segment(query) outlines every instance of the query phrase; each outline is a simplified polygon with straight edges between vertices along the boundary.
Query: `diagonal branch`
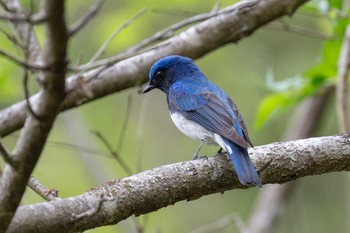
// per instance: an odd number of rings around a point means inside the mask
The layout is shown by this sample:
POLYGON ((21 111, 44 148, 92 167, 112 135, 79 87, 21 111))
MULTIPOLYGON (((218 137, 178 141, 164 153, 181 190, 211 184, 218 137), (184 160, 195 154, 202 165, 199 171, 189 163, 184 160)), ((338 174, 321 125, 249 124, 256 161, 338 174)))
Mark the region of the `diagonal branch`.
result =
MULTIPOLYGON (((215 156, 205 160, 186 161, 155 168, 126 178, 113 180, 99 187, 93 189, 79 196, 54 201, 23 206, 18 209, 8 232, 33 232, 37 233, 46 232, 78 232, 100 226, 115 224, 133 215, 137 216, 148 213, 184 200, 193 200, 209 194, 218 193, 233 189, 244 188, 239 182, 232 168, 231 164, 226 156, 215 156), (74 216, 84 216, 78 218, 74 216)), ((350 134, 275 143, 257 147, 249 150, 251 158, 258 168, 263 166, 272 157, 272 163, 262 172, 261 176, 263 184, 272 183, 282 183, 306 176, 339 171, 350 171, 350 134)))
POLYGON ((59 109, 62 101, 65 95, 65 75, 67 62, 66 53, 68 39, 68 35, 64 17, 64 0, 43 0, 42 9, 50 16, 45 23, 46 39, 46 43, 43 55, 43 59, 50 68, 43 73, 42 78, 42 89, 38 96, 37 102, 32 105, 36 113, 41 116, 40 120, 30 114, 25 118, 25 125, 18 140, 12 156, 18 166, 14 167, 7 163, 0 181, 0 232, 5 232, 20 202, 30 176, 38 160, 59 109))
MULTIPOLYGON (((91 71, 76 75, 71 76, 67 81, 67 87, 68 93, 61 108, 61 111, 79 106, 84 103, 92 101, 99 98, 131 87, 137 86, 147 81, 148 70, 154 61, 167 55, 176 54, 187 56, 194 58, 198 58, 224 45, 237 42, 243 38, 250 35, 262 26, 276 19, 286 15, 290 15, 301 5, 308 0, 250 0, 248 1, 243 1, 219 11, 218 14, 203 22, 195 25, 191 27, 179 34, 143 53, 121 61, 107 68, 96 77, 96 70, 91 71), (82 76, 93 96, 94 97, 87 97, 79 86, 79 80, 82 76), (208 31, 212 32, 210 34, 206 33, 208 31)), ((25 101, 22 101, 0 111, 0 135, 4 136, 14 131, 19 129, 23 126, 26 113, 25 101)), ((34 105, 38 98, 38 94, 30 97, 30 102, 34 105)))
POLYGON ((5 51, 0 49, 0 56, 2 56, 6 58, 20 66, 21 66, 25 69, 34 70, 47 70, 48 68, 41 65, 31 64, 18 58, 15 56, 5 51))
POLYGON ((105 1, 106 0, 97 0, 89 9, 86 14, 77 21, 71 26, 69 30, 69 34, 70 36, 74 36, 80 30, 96 15, 101 8, 105 1))

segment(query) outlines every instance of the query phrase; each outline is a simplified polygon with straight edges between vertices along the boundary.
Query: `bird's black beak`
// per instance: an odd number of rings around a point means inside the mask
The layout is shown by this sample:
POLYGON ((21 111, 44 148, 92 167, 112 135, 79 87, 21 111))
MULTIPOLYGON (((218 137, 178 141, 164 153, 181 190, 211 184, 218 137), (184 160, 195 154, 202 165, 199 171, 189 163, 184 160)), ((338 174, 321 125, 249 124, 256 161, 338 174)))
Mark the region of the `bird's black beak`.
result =
POLYGON ((143 89, 142 94, 144 94, 150 91, 155 88, 152 84, 148 84, 144 90, 143 89))

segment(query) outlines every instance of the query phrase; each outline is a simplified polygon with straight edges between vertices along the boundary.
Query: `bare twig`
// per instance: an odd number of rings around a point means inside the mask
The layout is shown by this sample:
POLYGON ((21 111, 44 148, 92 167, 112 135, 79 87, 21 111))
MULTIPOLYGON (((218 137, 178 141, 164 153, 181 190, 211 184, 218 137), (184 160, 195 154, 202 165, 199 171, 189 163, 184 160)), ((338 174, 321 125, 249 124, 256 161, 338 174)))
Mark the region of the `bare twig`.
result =
POLYGON ((11 54, 5 51, 1 50, 0 51, 0 55, 1 55, 13 62, 21 66, 25 69, 36 70, 40 70, 42 71, 47 70, 50 68, 47 66, 40 65, 36 64, 33 64, 23 61, 19 58, 18 58, 11 54))
POLYGON ((328 35, 324 33, 299 26, 290 24, 282 20, 279 21, 271 24, 266 27, 268 29, 278 30, 282 30, 295 33, 301 35, 309 37, 323 40, 327 40, 334 39, 334 36, 332 35, 328 35))
POLYGON ((151 12, 158 13, 169 15, 178 16, 187 17, 191 17, 200 13, 198 12, 190 11, 174 9, 160 8, 153 8, 151 12))
POLYGON ((23 48, 24 47, 22 43, 20 43, 14 35, 8 33, 2 29, 0 29, 0 32, 4 34, 8 40, 12 43, 17 47, 23 48))
POLYGON ((116 29, 112 34, 102 45, 98 50, 92 57, 88 63, 84 65, 86 65, 86 67, 89 67, 91 63, 95 62, 97 59, 101 57, 101 56, 105 51, 107 47, 119 33, 133 22, 138 18, 143 15, 147 12, 147 8, 143 8, 131 18, 116 29))
POLYGON ((1 0, 0 3, 1 7, 5 9, 7 11, 13 13, 17 12, 16 11, 7 6, 7 4, 3 1, 5 0, 1 0))
POLYGON ((108 64, 112 64, 118 61, 132 56, 141 52, 141 50, 147 46, 152 44, 169 38, 173 36, 177 30, 178 30, 194 23, 203 21, 219 14, 216 4, 214 8, 211 12, 199 14, 190 18, 183 20, 172 25, 158 32, 146 39, 122 52, 115 56, 94 62, 90 62, 86 64, 76 67, 77 70, 84 69, 89 69, 94 68, 99 66, 103 66, 108 64))
POLYGON ((40 116, 36 113, 34 111, 31 105, 29 97, 28 82, 28 70, 26 69, 24 69, 23 82, 23 87, 24 95, 26 103, 27 108, 30 114, 32 114, 35 118, 39 120, 43 120, 45 118, 41 116, 40 116))
POLYGON ((339 128, 341 133, 350 132, 349 117, 347 98, 348 98, 348 76, 350 65, 350 26, 347 26, 344 38, 339 57, 338 64, 338 78, 336 86, 336 103, 338 120, 339 128))
POLYGON ((71 26, 69 30, 69 35, 72 36, 73 36, 85 26, 97 13, 101 8, 105 1, 106 0, 96 0, 96 2, 92 5, 91 5, 89 9, 83 17, 82 17, 71 26))
MULTIPOLYGON (((36 114, 32 108, 29 98, 28 81, 28 77, 29 73, 27 69, 24 69, 23 83, 24 95, 27 106, 29 113, 39 120, 42 120, 42 117, 36 114)), ((29 52, 30 46, 30 41, 32 29, 30 25, 29 24, 27 28, 28 32, 27 33, 26 32, 27 36, 25 47, 24 49, 25 59, 25 63, 28 63, 30 55, 30 50, 29 52)))
POLYGON ((118 152, 115 151, 109 142, 99 131, 91 130, 91 131, 97 138, 101 140, 102 144, 103 143, 110 153, 117 161, 126 173, 126 174, 130 175, 134 174, 125 162, 121 157, 118 152))
POLYGON ((45 12, 39 12, 39 13, 31 15, 28 15, 21 13, 22 14, 14 13, 0 14, 0 20, 6 20, 11 21, 17 23, 24 23, 39 24, 45 22, 47 19, 45 12))
MULTIPOLYGON (((42 64, 41 54, 41 50, 32 27, 34 26, 30 24, 30 23, 10 21, 15 30, 17 31, 20 38, 20 41, 24 44, 29 41, 27 52, 29 52, 29 60, 31 63, 35 63, 42 64)), ((2 0, 3 5, 10 11, 12 12, 16 12, 18 14, 25 14, 22 6, 20 0, 2 0)), ((30 11, 31 13, 33 8, 33 4, 31 1, 30 6, 30 11)), ((44 12, 43 8, 42 10, 41 8, 40 12, 44 12)), ((25 44, 20 47, 25 48, 25 44)), ((40 71, 39 74, 40 76, 40 71)))
POLYGON ((11 166, 15 167, 15 168, 17 167, 17 163, 14 160, 10 154, 6 149, 2 143, 0 141, 0 153, 2 156, 5 162, 11 166))
POLYGON ((56 189, 49 189, 47 188, 39 182, 40 181, 35 178, 36 177, 30 176, 27 186, 29 187, 40 196, 44 199, 48 201, 50 201, 54 200, 58 198, 58 190, 56 189))
POLYGON ((240 233, 249 233, 249 231, 247 227, 239 215, 235 213, 232 213, 220 219, 215 222, 202 226, 190 232, 191 233, 211 233, 216 232, 223 229, 227 227, 231 224, 235 224, 239 230, 240 233))

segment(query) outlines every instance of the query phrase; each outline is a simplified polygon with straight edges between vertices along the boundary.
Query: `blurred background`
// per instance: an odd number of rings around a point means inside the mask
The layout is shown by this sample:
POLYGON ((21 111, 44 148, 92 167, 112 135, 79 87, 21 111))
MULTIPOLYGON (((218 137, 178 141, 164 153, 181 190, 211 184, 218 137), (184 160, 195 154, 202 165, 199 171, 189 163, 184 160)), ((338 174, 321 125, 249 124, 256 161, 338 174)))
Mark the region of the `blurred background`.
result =
MULTIPOLYGON (((315 1, 303 7, 291 18, 285 18, 264 27, 238 43, 225 46, 195 61, 206 76, 227 92, 239 108, 248 127, 252 141, 257 146, 284 140, 283 136, 290 125, 301 102, 325 86, 335 84, 335 74, 327 70, 314 86, 309 86, 315 83, 315 69, 324 63, 325 49, 328 42, 328 52, 338 54, 342 33, 334 30, 338 25, 329 16, 338 7, 326 1, 315 1)), ((63 198, 78 195, 117 177, 123 177, 159 166, 191 159, 199 143, 184 136, 173 124, 169 116, 165 95, 158 90, 145 95, 139 95, 140 88, 135 87, 65 112, 58 117, 44 152, 33 175, 46 186, 59 190, 59 196, 63 198), (125 163, 130 172, 125 171, 97 136, 96 131, 106 138, 125 163)), ((141 1, 107 0, 100 12, 87 26, 72 39, 69 48, 70 63, 75 64, 87 62, 114 31, 144 7, 148 11, 121 31, 108 47, 103 57, 114 55, 169 25, 198 13, 210 11, 218 1, 183 0, 169 1, 145 0, 141 1)), ((288 233, 301 232, 350 232, 350 176, 346 172, 320 175, 296 180, 288 200, 283 206, 279 220, 276 224, 276 232, 288 233)), ((221 194, 206 196, 194 201, 179 203, 141 217, 128 219, 115 226, 102 227, 89 231, 95 233, 124 232, 138 232, 137 228, 141 226, 145 232, 189 232, 234 213, 247 225, 255 208, 258 196, 263 192, 255 188, 246 190, 234 190, 221 194)), ((4 108, 23 99, 22 80, 23 71, 8 61, 0 57, 0 109, 4 108)), ((335 111, 335 101, 332 94, 313 136, 333 135, 339 133, 335 111)), ((90 0, 67 1, 67 16, 70 23, 75 22, 95 2, 90 0)), ((14 53, 19 53, 4 34, 0 33, 0 47, 14 53)), ((22 204, 42 202, 41 198, 28 189, 22 204)), ((13 149, 19 132, 2 139, 9 150, 13 149)), ((210 156, 215 154, 217 147, 204 146, 200 154, 210 156)), ((236 222, 217 232, 241 232, 236 222)), ((33 77, 30 81, 30 90, 33 95, 39 89, 36 81, 33 77)), ((44 43, 43 30, 39 25, 36 29, 39 40, 44 43)), ((0 27, 10 33, 14 33, 8 24, 1 22, 0 27)), ((236 1, 222 0, 221 8, 231 5, 236 1)), ((324 66, 332 67, 337 63, 336 56, 324 66)))

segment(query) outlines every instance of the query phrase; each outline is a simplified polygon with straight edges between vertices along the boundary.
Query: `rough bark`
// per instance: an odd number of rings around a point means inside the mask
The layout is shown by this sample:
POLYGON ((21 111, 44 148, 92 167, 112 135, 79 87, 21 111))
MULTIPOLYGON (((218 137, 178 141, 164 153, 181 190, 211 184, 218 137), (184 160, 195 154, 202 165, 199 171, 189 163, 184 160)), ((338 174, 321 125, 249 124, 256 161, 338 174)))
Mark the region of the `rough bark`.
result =
MULTIPOLYGON (((26 187, 29 178, 40 155, 59 109, 64 96, 65 91, 66 51, 68 39, 67 34, 64 17, 64 0, 47 0, 43 2, 43 8, 50 16, 49 20, 45 23, 47 41, 45 46, 43 58, 50 69, 44 72, 42 79, 42 89, 38 95, 38 99, 32 106, 37 116, 30 114, 26 117, 24 127, 17 142, 15 149, 11 154, 13 164, 7 164, 2 175, 0 182, 0 232, 5 232, 7 227, 19 204, 26 187)), ((28 111, 25 105, 23 111, 28 111)))
MULTIPOLYGON (((131 216, 145 214, 176 203, 183 200, 193 200, 202 196, 238 188, 245 188, 238 181, 227 156, 215 156, 208 159, 182 162, 156 168, 128 177, 114 180, 78 196, 70 198, 20 207, 12 221, 8 232, 70 232, 81 231, 99 226, 115 224, 131 216)), ((280 142, 258 147, 249 151, 251 157, 258 169, 264 166, 269 161, 271 162, 267 168, 261 172, 262 183, 282 183, 306 176, 339 171, 350 171, 350 135, 344 135, 333 136, 307 139, 294 141, 280 142)))

